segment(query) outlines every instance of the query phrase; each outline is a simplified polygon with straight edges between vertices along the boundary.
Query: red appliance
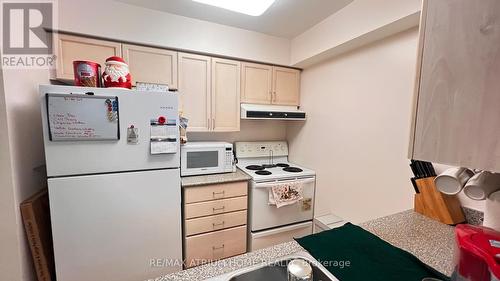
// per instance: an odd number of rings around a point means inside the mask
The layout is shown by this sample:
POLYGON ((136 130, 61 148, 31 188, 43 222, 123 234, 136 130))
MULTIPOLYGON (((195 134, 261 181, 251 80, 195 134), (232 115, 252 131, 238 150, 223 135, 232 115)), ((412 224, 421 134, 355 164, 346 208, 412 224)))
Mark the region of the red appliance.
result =
POLYGON ((452 278, 453 281, 500 281, 500 233, 489 228, 469 225, 465 224, 461 224, 456 226, 455 230, 457 243, 456 262, 456 268, 452 278))

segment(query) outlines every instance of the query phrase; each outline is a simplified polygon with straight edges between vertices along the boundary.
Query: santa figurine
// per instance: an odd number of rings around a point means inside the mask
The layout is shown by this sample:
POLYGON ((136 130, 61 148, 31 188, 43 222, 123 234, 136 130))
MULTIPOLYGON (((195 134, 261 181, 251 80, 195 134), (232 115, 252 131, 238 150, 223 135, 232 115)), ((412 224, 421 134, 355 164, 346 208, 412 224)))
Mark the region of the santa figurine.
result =
POLYGON ((126 88, 131 89, 131 77, 127 63, 121 57, 113 56, 106 59, 104 71, 102 76, 104 83, 105 88, 126 88))

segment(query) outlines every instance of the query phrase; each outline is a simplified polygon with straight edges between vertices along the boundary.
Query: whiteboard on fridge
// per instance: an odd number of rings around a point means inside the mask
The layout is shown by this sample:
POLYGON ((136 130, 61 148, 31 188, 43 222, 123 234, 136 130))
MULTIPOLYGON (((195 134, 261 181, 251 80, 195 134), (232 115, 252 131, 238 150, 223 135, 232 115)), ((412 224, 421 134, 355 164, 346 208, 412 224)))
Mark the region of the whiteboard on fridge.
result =
POLYGON ((51 141, 84 141, 107 140, 120 140, 119 124, 118 97, 114 96, 99 96, 75 94, 46 94, 49 137, 51 141))

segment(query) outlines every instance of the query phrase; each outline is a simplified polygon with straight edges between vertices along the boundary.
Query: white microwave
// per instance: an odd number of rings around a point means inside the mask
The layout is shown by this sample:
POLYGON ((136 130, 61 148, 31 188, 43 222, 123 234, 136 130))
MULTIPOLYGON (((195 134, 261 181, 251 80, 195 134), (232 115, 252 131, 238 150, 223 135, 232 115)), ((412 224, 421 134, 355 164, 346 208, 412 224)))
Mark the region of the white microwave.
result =
POLYGON ((181 176, 212 174, 232 172, 236 170, 233 153, 233 146, 231 143, 221 142, 189 142, 181 146, 181 176))

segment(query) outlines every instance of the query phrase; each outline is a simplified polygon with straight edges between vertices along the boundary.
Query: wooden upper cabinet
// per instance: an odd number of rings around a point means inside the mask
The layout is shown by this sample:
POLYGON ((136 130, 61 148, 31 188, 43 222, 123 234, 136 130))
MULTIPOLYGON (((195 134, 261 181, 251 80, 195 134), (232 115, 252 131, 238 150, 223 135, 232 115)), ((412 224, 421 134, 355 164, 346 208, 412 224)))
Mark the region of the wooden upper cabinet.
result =
POLYGON ((273 91, 272 104, 283 105, 299 105, 300 99, 299 95, 300 89, 300 70, 288 68, 280 67, 273 67, 273 91))
POLYGON ((419 63, 417 68, 416 91, 414 103, 414 114, 409 153, 410 158, 459 166, 500 172, 500 128, 498 124, 500 117, 500 1, 494 0, 471 1, 467 0, 424 0, 420 29, 419 63))
POLYGON ((271 104, 272 90, 272 85, 273 67, 269 65, 258 64, 252 63, 241 63, 241 103, 271 104))
POLYGON ((122 49, 123 53, 123 57, 129 65, 133 86, 137 82, 142 82, 166 84, 171 88, 177 89, 177 52, 163 49, 146 47, 134 45, 123 44, 122 49))
POLYGON ((289 105, 299 105, 300 79, 300 70, 290 68, 251 63, 241 63, 241 103, 289 105))
POLYGON ((110 41, 93 39, 63 34, 58 34, 57 39, 57 58, 56 79, 74 79, 73 66, 73 61, 78 60, 86 60, 98 63, 104 68, 104 63, 107 58, 113 56, 122 56, 120 43, 110 41))
POLYGON ((212 97, 211 101, 212 107, 212 131, 240 131, 240 62, 226 59, 212 58, 212 97))
POLYGON ((189 119, 188 127, 188 131, 209 131, 211 127, 211 68, 211 58, 206 56, 197 55, 185 53, 178 53, 178 71, 180 100, 181 100, 180 108, 184 116, 189 119))

